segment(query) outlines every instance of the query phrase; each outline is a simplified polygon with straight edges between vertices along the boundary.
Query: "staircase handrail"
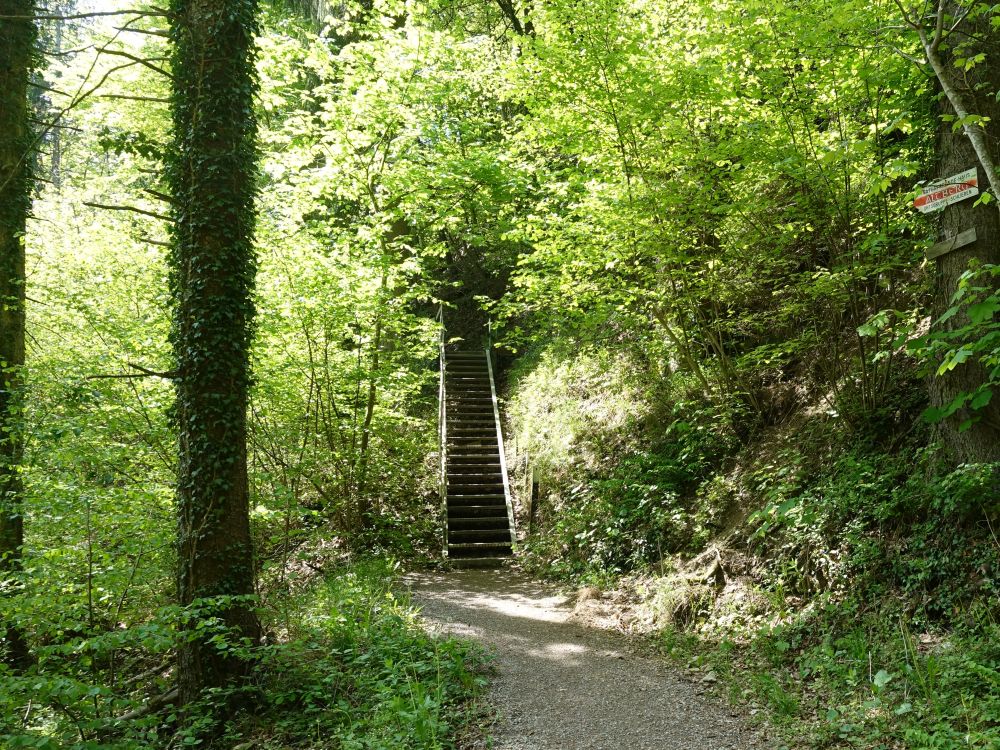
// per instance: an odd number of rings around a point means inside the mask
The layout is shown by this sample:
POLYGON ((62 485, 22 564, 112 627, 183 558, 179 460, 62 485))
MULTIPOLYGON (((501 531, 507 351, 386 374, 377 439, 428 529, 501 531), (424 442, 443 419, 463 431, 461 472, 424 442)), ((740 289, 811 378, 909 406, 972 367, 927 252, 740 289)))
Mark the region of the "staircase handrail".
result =
POLYGON ((444 557, 448 557, 447 523, 447 476, 446 472, 447 460, 446 382, 446 337, 443 304, 439 304, 436 320, 439 324, 438 342, 439 346, 439 404, 438 419, 439 453, 439 492, 442 511, 442 533, 443 553, 444 557))
POLYGON ((512 500, 505 453, 494 373, 493 360, 492 330, 491 322, 488 319, 487 326, 486 356, 494 418, 496 429, 500 468, 502 476, 505 500, 507 511, 509 530, 512 547, 516 546, 517 540, 512 500))

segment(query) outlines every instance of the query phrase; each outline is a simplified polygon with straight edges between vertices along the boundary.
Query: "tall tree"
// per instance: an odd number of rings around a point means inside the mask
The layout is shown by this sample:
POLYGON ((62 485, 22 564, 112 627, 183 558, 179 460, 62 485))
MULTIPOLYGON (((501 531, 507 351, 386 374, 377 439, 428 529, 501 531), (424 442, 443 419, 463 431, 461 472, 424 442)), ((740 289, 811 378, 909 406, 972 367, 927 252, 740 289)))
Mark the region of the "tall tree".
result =
MULTIPOLYGON (((257 162, 256 127, 253 106, 257 83, 254 64, 258 11, 256 0, 173 0, 171 7, 174 142, 167 170, 174 203, 173 239, 169 258, 174 309, 172 341, 176 362, 176 415, 179 430, 178 525, 178 595, 182 606, 197 605, 206 598, 226 597, 210 614, 221 618, 233 634, 255 641, 261 628, 249 598, 254 592, 254 574, 248 505, 246 414, 250 379, 249 352, 254 312, 251 296, 257 267, 253 246, 257 162)), ((230 686, 249 671, 249 662, 200 638, 190 638, 180 649, 178 671, 181 702, 191 702, 204 688, 230 686)))
MULTIPOLYGON (((27 213, 30 205, 32 136, 27 105, 27 90, 36 33, 33 17, 35 9, 34 0, 0 0, 0 80, 0 584, 7 590, 21 567, 23 541, 22 488, 19 472, 23 451, 21 373, 25 360, 25 253, 24 240, 27 213)), ((6 624, 6 660, 15 665, 23 665, 30 659, 27 645, 19 628, 6 624)))
MULTIPOLYGON (((924 56, 941 89, 940 109, 942 116, 937 139, 938 178, 944 179, 976 167, 981 188, 993 190, 995 200, 1000 184, 997 172, 1000 150, 996 145, 1000 139, 1000 65, 995 59, 998 48, 995 29, 1000 18, 986 2, 939 0, 935 14, 922 15, 897 2, 906 23, 918 34, 924 56)), ((949 308, 962 276, 974 264, 1000 264, 1000 216, 995 205, 978 205, 979 201, 969 199, 945 207, 939 219, 940 240, 949 240, 968 230, 975 230, 976 240, 938 257, 935 284, 935 312, 937 318, 949 308)), ((1000 461, 1000 399, 994 399, 974 415, 966 408, 959 409, 945 424, 940 434, 956 462, 1000 461)), ((931 403, 937 409, 945 409, 959 397, 976 392, 987 376, 982 366, 972 360, 931 380, 931 403)), ((968 326, 969 318, 962 312, 937 325, 945 334, 968 326)))

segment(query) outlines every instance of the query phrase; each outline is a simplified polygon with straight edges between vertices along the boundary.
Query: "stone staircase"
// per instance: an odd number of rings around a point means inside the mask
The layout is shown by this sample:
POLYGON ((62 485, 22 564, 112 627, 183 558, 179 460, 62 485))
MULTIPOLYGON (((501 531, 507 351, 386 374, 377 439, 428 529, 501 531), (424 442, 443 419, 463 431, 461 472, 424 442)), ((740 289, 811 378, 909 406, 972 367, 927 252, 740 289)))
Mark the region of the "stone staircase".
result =
POLYGON ((499 565, 503 558, 512 556, 513 522, 491 365, 486 351, 455 351, 444 353, 444 455, 445 497, 447 517, 446 536, 446 554, 451 563, 460 567, 486 567, 499 565))

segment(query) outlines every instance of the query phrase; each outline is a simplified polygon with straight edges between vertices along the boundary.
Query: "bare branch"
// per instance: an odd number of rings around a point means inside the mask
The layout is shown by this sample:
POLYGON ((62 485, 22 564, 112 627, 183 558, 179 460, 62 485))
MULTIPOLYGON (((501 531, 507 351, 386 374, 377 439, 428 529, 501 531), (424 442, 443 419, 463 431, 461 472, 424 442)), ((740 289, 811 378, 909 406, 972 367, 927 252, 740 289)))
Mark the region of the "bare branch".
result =
POLYGON ((127 365, 132 368, 146 375, 159 377, 167 379, 175 379, 180 376, 180 373, 177 369, 165 372, 155 371, 128 361, 127 365))
POLYGON ((893 52, 902 58, 912 63, 918 67, 923 71, 927 63, 927 60, 921 60, 904 52, 898 48, 893 46, 891 48, 893 52))
POLYGON ((149 58, 141 58, 130 53, 117 50, 105 49, 101 52, 108 55, 123 57, 141 65, 172 80, 173 78, 172 74, 156 65, 152 62, 168 59, 163 57, 149 58))
POLYGON ((136 95, 110 94, 95 95, 95 98, 101 99, 124 100, 144 101, 147 102, 169 104, 171 100, 163 97, 155 97, 136 95))
POLYGON ((44 127, 46 131, 54 129, 70 130, 77 132, 84 132, 83 129, 74 126, 39 120, 36 118, 31 117, 27 118, 30 123, 44 127))
POLYGON ((116 718, 115 722, 122 722, 129 721, 140 718, 156 711, 161 707, 178 699, 179 695, 179 689, 175 688, 165 693, 151 698, 142 706, 116 718))
POLYGON ((83 205, 91 207, 110 210, 127 211, 134 212, 139 214, 148 216, 165 221, 172 222, 172 218, 166 215, 132 206, 104 204, 93 202, 83 201, 83 205))
POLYGON ((176 205, 176 200, 171 196, 153 189, 146 188, 142 191, 157 199, 171 205, 176 205))
POLYGON ((937 52, 943 37, 944 20, 945 10, 945 0, 938 0, 938 5, 936 13, 934 33, 932 39, 928 48, 929 52, 937 52))
POLYGON ((36 81, 29 80, 28 85, 38 89, 54 93, 61 96, 68 97, 70 94, 55 88, 36 81))
POLYGON ((971 10, 972 6, 962 9, 961 7, 956 15, 956 21, 948 28, 948 35, 949 35, 955 32, 960 24, 965 20, 971 10))
POLYGON ((114 27, 116 30, 165 38, 169 39, 170 37, 168 32, 161 30, 144 29, 123 27, 114 27))
POLYGON ((152 677, 160 675, 169 669, 173 664, 173 660, 170 660, 138 674, 134 675, 122 683, 122 686, 127 688, 142 682, 152 677))
POLYGON ((915 29, 918 25, 911 18, 909 13, 903 5, 901 0, 892 0, 901 13, 904 21, 908 27, 915 29))
POLYGON ((129 362, 127 366, 136 370, 136 373, 96 374, 87 376, 83 379, 89 380, 102 379, 133 379, 149 377, 155 377, 173 380, 180 377, 180 372, 177 370, 162 372, 151 370, 142 366, 129 362))
POLYGON ((80 20, 99 17, 120 16, 127 15, 139 17, 171 17, 166 10, 155 8, 150 10, 130 10, 95 12, 61 15, 10 15, 0 16, 0 20, 19 20, 52 21, 80 20))

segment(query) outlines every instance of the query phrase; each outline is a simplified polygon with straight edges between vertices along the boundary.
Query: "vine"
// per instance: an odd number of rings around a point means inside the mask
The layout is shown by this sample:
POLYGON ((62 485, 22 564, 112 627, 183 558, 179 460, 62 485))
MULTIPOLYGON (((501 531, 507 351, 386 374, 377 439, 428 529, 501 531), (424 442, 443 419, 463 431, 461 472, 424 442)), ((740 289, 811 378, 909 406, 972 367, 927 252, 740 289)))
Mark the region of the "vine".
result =
MULTIPOLYGON (((173 201, 172 246, 169 252, 170 290, 174 305, 171 339, 176 363, 176 417, 179 436, 178 517, 178 593, 181 606, 193 608, 189 628, 197 631, 207 617, 219 617, 234 635, 252 644, 259 637, 260 625, 248 599, 254 592, 254 572, 249 523, 246 445, 246 413, 250 379, 249 352, 255 311, 251 296, 257 269, 253 243, 255 223, 254 205, 258 156, 253 101, 257 86, 254 64, 258 9, 255 0, 176 0, 170 4, 173 84, 172 109, 174 143, 166 158, 166 173, 173 201)), ((190 703, 204 688, 229 686, 250 668, 245 652, 221 649, 201 636, 185 639, 179 654, 180 701, 190 703)))

